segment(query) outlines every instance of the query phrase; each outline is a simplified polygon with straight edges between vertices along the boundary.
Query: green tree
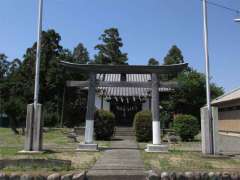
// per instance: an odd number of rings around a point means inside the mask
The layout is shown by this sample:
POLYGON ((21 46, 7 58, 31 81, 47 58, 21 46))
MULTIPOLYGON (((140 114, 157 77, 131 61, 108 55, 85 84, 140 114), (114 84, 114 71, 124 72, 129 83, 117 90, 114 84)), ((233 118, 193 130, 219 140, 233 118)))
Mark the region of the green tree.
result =
MULTIPOLYGON (((60 44, 61 36, 53 30, 42 31, 42 45, 40 69, 40 85, 39 102, 43 104, 45 113, 49 115, 45 117, 45 124, 49 121, 48 117, 52 114, 54 114, 54 117, 59 117, 61 110, 61 103, 65 80, 64 77, 63 68, 59 64, 60 59, 63 49, 60 44)), ((19 105, 23 106, 18 109, 25 109, 28 103, 32 103, 33 99, 34 81, 35 70, 36 48, 36 41, 32 47, 27 49, 21 64, 18 60, 14 60, 10 67, 11 75, 9 75, 9 82, 7 86, 11 91, 11 96, 17 100, 19 96, 23 98, 23 100, 18 100, 18 102, 13 102, 15 101, 6 98, 6 102, 11 102, 11 104, 19 105)), ((12 111, 8 111, 10 117, 14 112, 12 111)), ((54 120, 54 122, 58 123, 59 118, 54 120)))
POLYGON ((11 62, 9 64, 9 72, 7 72, 11 75, 15 75, 18 71, 22 63, 20 59, 17 58, 15 59, 11 62))
POLYGON ((159 65, 159 61, 154 58, 150 58, 148 62, 148 65, 154 65, 158 66, 159 65))
POLYGON ((73 55, 73 59, 75 63, 83 64, 87 64, 90 60, 88 51, 87 50, 82 43, 80 43, 74 48, 73 55))
POLYGON ((121 38, 119 34, 118 29, 114 28, 110 28, 110 29, 105 30, 103 34, 100 36, 99 40, 103 41, 102 42, 102 44, 99 44, 95 46, 95 49, 98 50, 98 54, 96 55, 95 56, 95 62, 93 63, 102 64, 127 64, 127 59, 128 61, 127 55, 126 53, 122 53, 121 51, 121 47, 123 47, 122 39, 121 38))
MULTIPOLYGON (((178 76, 177 80, 178 82, 178 86, 173 94, 170 99, 170 105, 175 114, 190 114, 200 119, 200 108, 204 106, 206 103, 206 92, 205 79, 205 75, 196 71, 197 70, 190 69, 183 72, 178 76)), ((223 94, 223 90, 222 88, 217 86, 213 83, 212 82, 210 86, 211 92, 211 98, 214 99, 219 96, 223 94)))
POLYGON ((164 65, 176 64, 183 63, 184 63, 184 58, 180 49, 175 45, 173 45, 164 59, 164 65))
POLYGON ((4 78, 5 77, 6 77, 8 69, 9 63, 7 60, 7 56, 5 54, 1 54, 0 52, 0 80, 4 78))
MULTIPOLYGON (((75 50, 75 60, 70 50, 64 48, 60 45, 61 37, 55 30, 42 31, 42 45, 40 69, 40 82, 39 103, 43 104, 44 120, 44 124, 47 126, 54 126, 59 123, 62 110, 63 101, 63 97, 65 90, 65 84, 66 80, 83 80, 84 76, 65 71, 63 67, 60 66, 59 61, 64 60, 70 62, 82 61, 83 59, 85 63, 88 56, 86 49, 80 52, 82 53, 77 53, 80 46, 75 50)), ((10 119, 10 123, 15 133, 17 133, 16 127, 24 123, 25 123, 26 111, 27 104, 34 102, 33 101, 35 68, 36 52, 36 41, 31 47, 27 49, 22 61, 16 59, 8 63, 6 55, 1 55, 0 65, 1 75, 4 79, 0 77, 1 105, 3 111, 7 114, 10 119)), ((73 121, 79 122, 78 117, 74 112, 68 117, 71 121, 67 124, 73 124, 73 121)), ((73 111, 77 111, 79 114, 79 108, 75 104, 77 103, 70 103, 66 106, 73 111)), ((77 96, 77 92, 75 89, 74 93, 68 94, 73 101, 79 101, 79 96, 77 96)))
POLYGON ((11 127, 14 133, 18 134, 17 127, 22 124, 20 124, 25 118, 25 111, 26 107, 23 108, 24 100, 25 99, 21 97, 22 93, 21 88, 21 81, 19 81, 18 76, 19 69, 21 65, 21 61, 18 59, 14 59, 13 61, 9 62, 8 63, 7 58, 4 54, 2 59, 5 63, 4 74, 3 73, 4 79, 1 80, 0 87, 0 102, 1 109, 0 113, 4 113, 7 114, 10 123, 10 127, 11 127))

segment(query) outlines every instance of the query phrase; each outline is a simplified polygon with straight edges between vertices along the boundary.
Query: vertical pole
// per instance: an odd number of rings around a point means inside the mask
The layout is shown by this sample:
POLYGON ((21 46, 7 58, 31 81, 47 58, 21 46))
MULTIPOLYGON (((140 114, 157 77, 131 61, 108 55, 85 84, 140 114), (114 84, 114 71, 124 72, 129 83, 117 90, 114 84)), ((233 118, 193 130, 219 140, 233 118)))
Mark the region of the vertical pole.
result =
POLYGON ((38 104, 39 98, 39 80, 40 68, 41 48, 41 42, 42 26, 42 22, 43 4, 43 0, 39 0, 38 11, 38 28, 37 47, 36 57, 35 70, 35 81, 34 94, 33 113, 32 126, 33 124, 32 139, 32 150, 35 151, 41 151, 42 149, 42 132, 41 109, 42 109, 40 104, 38 104))
POLYGON ((39 94, 39 80, 40 64, 41 48, 41 41, 42 25, 42 20, 43 4, 43 0, 39 0, 38 13, 38 30, 37 47, 36 59, 35 72, 35 80, 34 97, 34 108, 36 108, 38 102, 39 94))
POLYGON ((152 121, 153 138, 153 145, 160 145, 161 143, 160 123, 159 116, 159 82, 157 74, 152 74, 152 92, 151 107, 152 115, 153 123, 152 121))
POLYGON ((60 127, 63 128, 63 123, 64 113, 65 99, 66 90, 66 86, 64 85, 63 97, 62 104, 61 117, 60 127))
POLYGON ((208 115, 210 123, 209 131, 210 131, 210 149, 210 154, 214 154, 213 133, 213 126, 212 117, 211 102, 210 85, 210 72, 209 74, 210 68, 209 57, 208 40, 208 20, 207 15, 208 17, 207 10, 207 0, 203 0, 203 11, 204 29, 204 44, 205 56, 205 60, 206 82, 206 89, 207 103, 208 115))
POLYGON ((93 144, 93 140, 94 126, 94 121, 95 103, 95 98, 96 74, 91 72, 89 75, 89 86, 88 93, 87 108, 86 117, 85 134, 85 144, 93 144))
POLYGON ((36 56, 35 71, 35 77, 34 96, 34 100, 33 104, 28 105, 27 108, 26 129, 25 147, 25 151, 41 151, 42 149, 42 125, 42 108, 41 104, 38 104, 39 94, 39 80, 40 64, 41 44, 42 23, 42 22, 43 0, 39 0, 38 9, 38 27, 37 48, 36 56))

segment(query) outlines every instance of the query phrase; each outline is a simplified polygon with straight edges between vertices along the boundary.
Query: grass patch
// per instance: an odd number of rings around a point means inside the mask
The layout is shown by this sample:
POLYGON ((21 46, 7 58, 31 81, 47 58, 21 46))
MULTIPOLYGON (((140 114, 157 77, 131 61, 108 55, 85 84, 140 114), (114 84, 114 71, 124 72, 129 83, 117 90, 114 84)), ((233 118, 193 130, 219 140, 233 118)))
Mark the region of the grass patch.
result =
POLYGON ((8 157, 10 156, 14 156, 18 153, 17 152, 21 150, 21 148, 13 147, 1 147, 0 150, 0 158, 8 157))
MULTIPOLYGON (((191 143, 191 141, 188 145, 188 143, 184 143, 176 145, 170 147, 170 149, 168 153, 148 153, 146 152, 142 149, 141 151, 142 157, 144 161, 145 167, 148 170, 153 169, 157 169, 161 171, 174 171, 178 172, 185 171, 240 171, 240 159, 238 158, 229 158, 225 159, 217 158, 207 158, 203 157, 201 152, 195 150, 196 144, 196 142, 191 143), (195 147, 191 150, 192 145, 193 146, 195 147)), ((141 143, 143 144, 139 144, 140 148, 143 148, 146 144, 141 143)))
POLYGON ((70 131, 69 129, 50 129, 45 133, 43 135, 44 143, 47 144, 61 145, 65 145, 71 143, 69 138, 67 137, 67 133, 71 132, 70 131))
POLYGON ((171 166, 169 160, 170 159, 164 158, 163 158, 159 160, 159 164, 161 168, 161 170, 165 171, 169 169, 171 166))
POLYGON ((31 165, 27 166, 10 166, 2 169, 2 171, 10 173, 11 172, 23 172, 40 171, 56 172, 65 171, 65 172, 68 171, 74 170, 74 168, 72 167, 64 166, 58 167, 51 165, 43 167, 36 165, 31 165))
MULTIPOLYGON (((70 160, 72 163, 72 168, 57 168, 53 167, 41 168, 36 166, 32 167, 11 167, 5 168, 0 171, 9 172, 13 172, 11 171, 18 172, 29 172, 33 171, 42 172, 51 172, 62 171, 66 172, 87 170, 89 168, 94 165, 97 160, 102 154, 102 152, 76 152, 76 147, 77 149, 78 144, 71 141, 67 136, 71 129, 48 129, 43 135, 43 148, 49 150, 42 154, 30 155, 18 154, 18 151, 22 150, 24 145, 24 136, 20 135, 16 135, 8 128, 0 128, 0 159, 51 159, 70 160)), ((110 147, 110 141, 97 141, 100 147, 110 147)), ((79 141, 83 140, 83 137, 79 137, 79 141)))

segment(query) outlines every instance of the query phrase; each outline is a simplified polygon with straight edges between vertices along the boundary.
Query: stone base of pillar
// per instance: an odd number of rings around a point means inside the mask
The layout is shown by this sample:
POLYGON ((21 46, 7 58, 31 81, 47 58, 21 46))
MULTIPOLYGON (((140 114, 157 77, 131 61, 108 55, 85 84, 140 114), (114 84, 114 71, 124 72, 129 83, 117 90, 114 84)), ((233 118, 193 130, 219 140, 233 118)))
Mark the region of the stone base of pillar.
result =
POLYGON ((77 149, 77 151, 81 151, 94 152, 99 151, 98 146, 98 144, 88 144, 83 143, 79 144, 79 145, 77 149))
POLYGON ((168 151, 168 145, 162 144, 158 145, 148 144, 146 149, 144 150, 147 152, 154 152, 167 153, 168 151))
POLYGON ((20 150, 22 151, 18 151, 18 154, 26 155, 24 154, 31 155, 35 155, 42 154, 46 151, 32 151, 20 150))
POLYGON ((42 151, 42 122, 42 105, 38 103, 34 109, 34 104, 28 104, 27 107, 26 127, 25 138, 25 142, 24 151, 28 152, 29 151, 37 152, 42 151))

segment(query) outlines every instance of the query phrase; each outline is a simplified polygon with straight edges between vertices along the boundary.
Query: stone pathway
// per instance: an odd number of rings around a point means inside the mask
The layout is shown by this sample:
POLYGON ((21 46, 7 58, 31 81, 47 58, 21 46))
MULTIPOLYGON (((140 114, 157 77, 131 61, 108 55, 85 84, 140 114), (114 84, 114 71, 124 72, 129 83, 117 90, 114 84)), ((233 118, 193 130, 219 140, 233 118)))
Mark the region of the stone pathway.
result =
POLYGON ((143 160, 141 159, 140 152, 136 143, 133 139, 134 138, 122 137, 115 137, 116 140, 113 140, 110 149, 105 151, 104 155, 100 158, 92 168, 88 171, 87 176, 89 180, 94 180, 98 179, 105 180, 112 180, 110 179, 119 180, 136 180, 141 180, 146 179, 146 176, 144 168, 143 160))

